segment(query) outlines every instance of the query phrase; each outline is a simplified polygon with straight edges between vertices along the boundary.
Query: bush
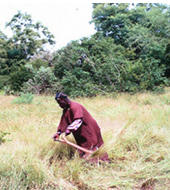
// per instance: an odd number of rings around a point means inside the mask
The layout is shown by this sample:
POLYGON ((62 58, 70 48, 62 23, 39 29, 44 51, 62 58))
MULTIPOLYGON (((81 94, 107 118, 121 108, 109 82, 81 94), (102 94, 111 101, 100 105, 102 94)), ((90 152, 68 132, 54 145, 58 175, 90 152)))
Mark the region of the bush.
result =
POLYGON ((12 102, 12 103, 17 104, 31 104, 32 100, 33 100, 34 96, 33 94, 26 92, 28 93, 23 94, 25 93, 21 93, 20 97, 15 98, 12 102))
POLYGON ((24 65, 15 67, 15 69, 10 73, 10 77, 9 82, 10 90, 14 90, 16 92, 20 92, 24 82, 26 82, 30 79, 33 78, 35 70, 34 72, 34 70, 32 66, 28 64, 24 65))
POLYGON ((135 92, 150 90, 151 91, 160 91, 157 89, 161 89, 161 88, 165 83, 166 79, 167 78, 163 77, 164 73, 164 68, 163 66, 159 66, 159 61, 158 61, 154 59, 143 59, 145 60, 140 60, 130 64, 127 64, 125 68, 125 72, 121 74, 121 77, 122 91, 135 92))
POLYGON ((7 75, 0 75, 0 89, 3 89, 5 85, 6 85, 9 78, 9 76, 7 75))
POLYGON ((42 66, 36 71, 36 72, 33 78, 24 83, 22 90, 24 93, 29 92, 33 93, 34 94, 41 94, 43 93, 48 94, 52 94, 56 93, 57 90, 60 90, 60 85, 51 68, 46 68, 42 66))
POLYGON ((65 72, 65 75, 62 80, 61 83, 64 89, 63 90, 65 93, 75 98, 75 97, 84 96, 89 97, 97 95, 98 92, 97 91, 95 87, 97 85, 94 85, 89 73, 81 70, 80 68, 76 68, 71 72, 65 72))
POLYGON ((35 60, 31 61, 31 66, 32 64, 33 68, 38 69, 42 66, 44 67, 48 67, 48 61, 38 58, 35 60))

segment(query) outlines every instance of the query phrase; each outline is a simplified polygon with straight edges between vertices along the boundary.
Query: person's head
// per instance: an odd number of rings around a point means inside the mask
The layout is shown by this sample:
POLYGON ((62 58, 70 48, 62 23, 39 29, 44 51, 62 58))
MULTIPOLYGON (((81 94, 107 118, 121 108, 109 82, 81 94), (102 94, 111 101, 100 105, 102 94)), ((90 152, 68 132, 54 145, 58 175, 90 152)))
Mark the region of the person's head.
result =
POLYGON ((59 92, 61 93, 58 93, 56 94, 55 99, 61 108, 63 108, 63 109, 67 107, 69 103, 69 101, 66 94, 59 92))

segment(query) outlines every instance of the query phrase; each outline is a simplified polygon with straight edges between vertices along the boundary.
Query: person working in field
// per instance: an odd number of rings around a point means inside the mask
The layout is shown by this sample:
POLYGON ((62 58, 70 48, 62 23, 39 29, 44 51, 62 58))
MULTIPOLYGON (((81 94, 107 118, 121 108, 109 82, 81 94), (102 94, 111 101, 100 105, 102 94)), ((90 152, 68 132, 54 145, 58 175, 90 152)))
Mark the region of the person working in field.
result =
MULTIPOLYGON (((60 135, 65 132, 66 136, 72 133, 78 145, 89 150, 95 151, 96 150, 104 144, 101 134, 100 128, 99 127, 97 123, 86 109, 80 104, 73 101, 69 100, 66 94, 62 93, 57 93, 55 97, 55 99, 59 105, 63 110, 63 113, 58 127, 57 132, 53 137, 54 140, 58 140, 60 135)), ((99 160, 108 161, 108 156, 106 152, 99 160)), ((86 153, 80 150, 78 150, 81 158, 85 158, 86 157, 86 153)))

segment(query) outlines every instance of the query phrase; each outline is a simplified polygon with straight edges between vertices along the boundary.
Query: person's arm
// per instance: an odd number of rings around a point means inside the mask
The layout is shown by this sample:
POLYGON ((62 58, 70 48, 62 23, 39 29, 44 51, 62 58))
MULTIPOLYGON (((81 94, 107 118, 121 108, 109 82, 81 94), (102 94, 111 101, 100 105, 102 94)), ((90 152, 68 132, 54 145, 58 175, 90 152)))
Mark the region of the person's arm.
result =
POLYGON ((67 128, 65 132, 66 132, 66 135, 68 135, 72 132, 77 130, 81 125, 83 121, 81 120, 83 119, 75 119, 67 128))
POLYGON ((60 135, 67 129, 68 124, 64 116, 65 115, 62 115, 59 125, 57 129, 57 133, 55 134, 54 134, 53 138, 54 140, 58 140, 60 135))
POLYGON ((83 119, 76 119, 66 128, 72 131, 76 131, 81 125, 83 121, 81 120, 83 119))

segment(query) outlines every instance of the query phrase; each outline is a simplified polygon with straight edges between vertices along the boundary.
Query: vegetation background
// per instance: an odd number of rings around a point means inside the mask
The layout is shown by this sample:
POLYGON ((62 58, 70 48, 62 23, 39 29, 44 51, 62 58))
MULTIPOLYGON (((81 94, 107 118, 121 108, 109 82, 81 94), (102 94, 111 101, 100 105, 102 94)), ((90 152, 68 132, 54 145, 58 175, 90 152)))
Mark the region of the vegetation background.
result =
POLYGON ((57 91, 62 91, 73 97, 84 97, 115 92, 128 92, 132 93, 148 91, 162 92, 165 86, 169 86, 170 68, 170 22, 169 18, 170 14, 170 8, 168 5, 155 3, 140 3, 136 4, 120 3, 94 3, 91 23, 95 24, 96 33, 89 38, 83 37, 76 41, 72 41, 62 48, 54 52, 43 51, 46 44, 55 45, 55 36, 39 21, 35 22, 29 14, 19 12, 5 25, 13 31, 13 35, 10 39, 0 31, 0 88, 5 90, 6 94, 13 94, 18 95, 22 92, 31 92, 34 94, 53 94, 57 91))
MULTIPOLYGON (((19 12, 6 24, 13 31, 13 35, 10 39, 0 31, 0 87, 1 91, 0 100, 0 189, 5 190, 32 189, 104 189, 139 189, 154 189, 159 190, 170 189, 170 156, 169 152, 170 142, 169 138, 170 132, 169 116, 170 112, 169 87, 170 79, 170 7, 164 4, 150 3, 127 4, 123 3, 93 3, 92 21, 95 25, 96 33, 89 38, 83 37, 79 40, 69 42, 67 46, 54 52, 44 51, 44 45, 49 44, 55 44, 54 36, 40 21, 34 22, 30 14, 19 12), (100 154, 107 149, 110 159, 110 163, 92 164, 85 160, 81 160, 74 148, 57 142, 53 142, 52 137, 56 130, 62 112, 57 106, 54 100, 54 94, 58 91, 63 91, 86 107, 98 122, 106 145, 96 154, 100 154)), ((69 140, 74 141, 71 135, 69 140)))

